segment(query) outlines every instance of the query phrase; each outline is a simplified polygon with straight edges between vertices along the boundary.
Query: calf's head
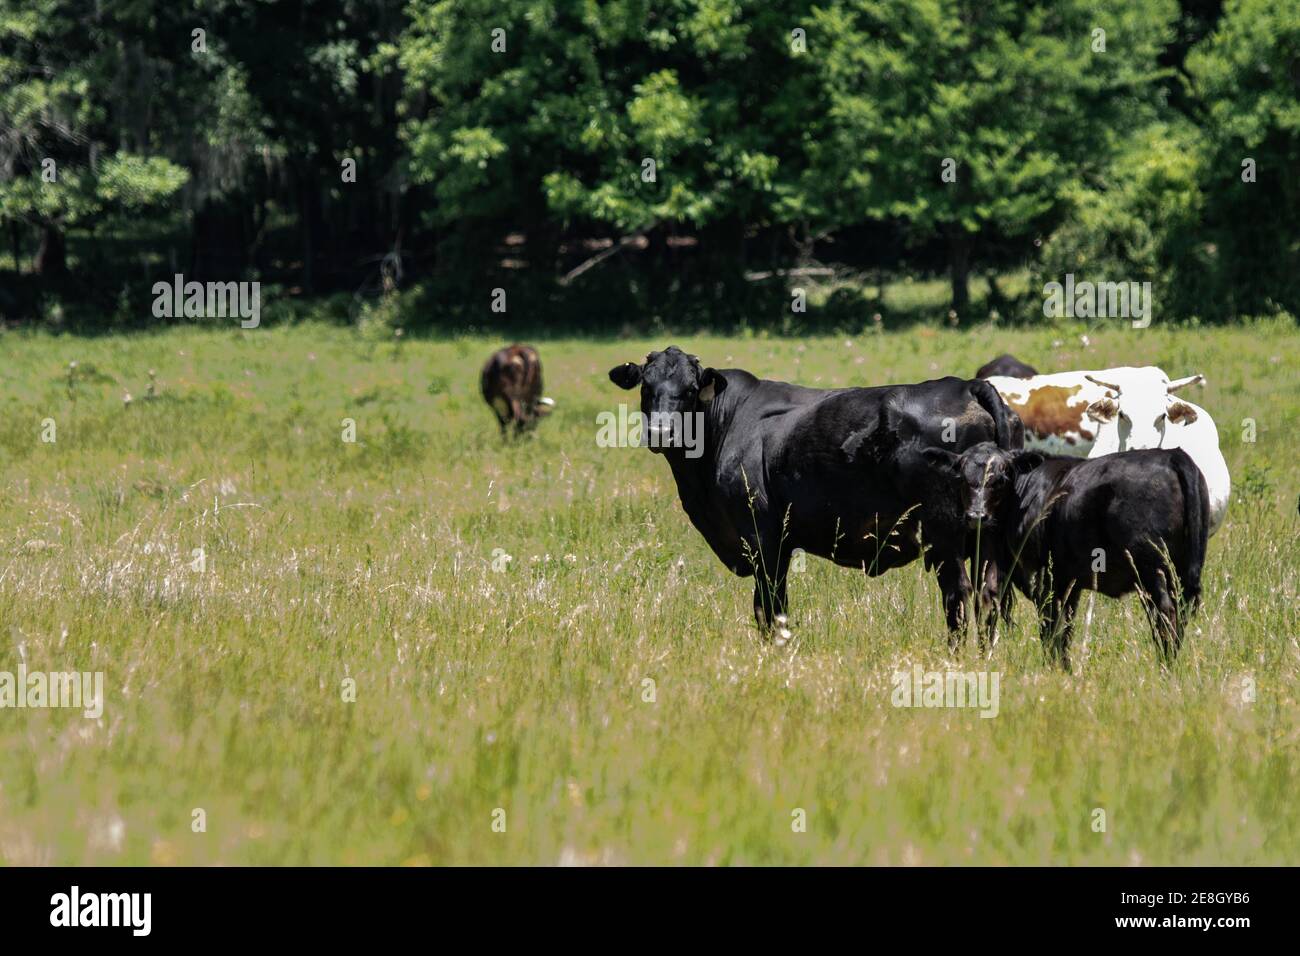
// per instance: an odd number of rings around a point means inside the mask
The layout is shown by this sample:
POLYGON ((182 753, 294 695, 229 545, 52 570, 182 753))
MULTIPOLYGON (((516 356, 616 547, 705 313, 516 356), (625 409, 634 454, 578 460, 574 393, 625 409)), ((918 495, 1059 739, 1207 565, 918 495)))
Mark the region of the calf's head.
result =
POLYGON ((702 366, 697 358, 672 345, 667 350, 650 352, 643 364, 627 363, 614 367, 608 374, 613 383, 626 390, 641 386, 641 409, 645 434, 643 442, 658 453, 668 448, 683 447, 698 430, 693 430, 687 417, 703 411, 726 386, 726 381, 715 369, 702 366))
POLYGON ((1044 457, 1039 452, 1011 449, 1002 449, 992 442, 983 442, 973 446, 959 455, 942 448, 926 448, 923 453, 930 466, 950 484, 960 501, 964 519, 971 529, 996 526, 1004 504, 1011 499, 1017 478, 1042 464, 1044 457))

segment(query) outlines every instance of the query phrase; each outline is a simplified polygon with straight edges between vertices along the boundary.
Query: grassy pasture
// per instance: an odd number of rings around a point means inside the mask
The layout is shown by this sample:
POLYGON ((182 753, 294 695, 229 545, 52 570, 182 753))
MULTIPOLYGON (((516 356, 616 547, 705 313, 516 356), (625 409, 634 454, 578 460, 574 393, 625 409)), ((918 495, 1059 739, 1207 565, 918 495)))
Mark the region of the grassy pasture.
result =
POLYGON ((1300 863, 1299 519, 1300 337, 1292 324, 1204 330, 1081 328, 938 330, 797 339, 699 336, 599 341, 537 338, 556 411, 529 440, 504 446, 477 392, 477 371, 496 339, 379 341, 327 324, 240 331, 230 326, 94 338, 0 333, 0 669, 104 671, 107 701, 98 721, 60 709, 0 709, 0 864, 127 864, 777 864, 1300 863), (666 464, 643 450, 596 447, 596 414, 636 398, 609 385, 606 369, 674 341, 712 364, 824 387, 966 375, 1004 349, 1045 369, 1155 363, 1175 375, 1206 372, 1209 386, 1188 396, 1214 414, 1236 489, 1225 527, 1210 543, 1203 608, 1173 671, 1160 670, 1137 602, 1098 599, 1090 627, 1079 626, 1072 676, 1044 664, 1027 604, 987 665, 973 647, 948 655, 937 588, 917 564, 872 581, 814 559, 791 582, 793 640, 783 648, 759 638, 750 621, 750 583, 729 576, 682 514, 666 464), (1000 711, 893 708, 891 674, 912 667, 1000 672, 1000 711), (355 420, 356 443, 342 442, 343 419, 355 420), (57 441, 42 442, 43 420, 53 418, 57 441), (806 811, 806 832, 791 829, 795 809, 806 811), (1242 441, 1245 418, 1255 420, 1256 441, 1242 441))

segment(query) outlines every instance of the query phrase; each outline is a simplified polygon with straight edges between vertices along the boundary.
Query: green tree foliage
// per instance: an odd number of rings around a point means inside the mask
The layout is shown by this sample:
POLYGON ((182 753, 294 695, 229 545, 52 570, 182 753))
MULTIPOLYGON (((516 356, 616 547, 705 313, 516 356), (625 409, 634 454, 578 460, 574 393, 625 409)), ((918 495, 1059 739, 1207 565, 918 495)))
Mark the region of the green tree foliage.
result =
POLYGON ((1193 125, 1182 122, 1172 125, 1152 124, 1121 145, 1115 158, 1090 183, 1076 183, 1065 197, 1071 208, 1065 222, 1043 245, 1039 269, 1041 282, 1062 281, 1067 272, 1083 278, 1151 282, 1156 318, 1202 316, 1212 294, 1212 247, 1198 232, 1204 205, 1200 184, 1204 162, 1200 133, 1193 125))
POLYGON ((186 170, 162 156, 157 142, 147 134, 132 137, 133 106, 146 91, 125 89, 132 74, 148 67, 148 54, 121 41, 120 23, 106 22, 102 16, 77 15, 57 0, 0 0, 0 218, 31 224, 41 231, 41 247, 36 258, 36 272, 57 277, 66 270, 65 228, 91 221, 109 209, 128 212, 158 205, 176 194, 189 177, 186 170))
POLYGON ((316 286, 318 269, 328 273, 356 265, 364 248, 377 253, 400 243, 403 221, 397 106, 402 90, 392 62, 393 41, 405 26, 405 0, 305 0, 294 4, 214 0, 208 21, 216 52, 238 86, 238 96, 229 101, 231 122, 244 132, 245 152, 227 202, 212 209, 219 235, 232 228, 242 235, 261 237, 274 210, 287 208, 295 221, 303 285, 309 290, 316 286), (251 205, 257 212, 252 224, 238 222, 240 209, 251 205), (344 162, 354 163, 355 181, 344 180, 344 162))
POLYGON ((1087 177, 1099 174, 1122 141, 1152 117, 1162 80, 1155 58, 1169 36, 1176 9, 1172 0, 1133 5, 1122 0, 1053 0, 1041 3, 1018 0, 837 0, 811 16, 810 42, 830 100, 831 130, 814 148, 817 177, 836 225, 871 219, 901 219, 920 239, 939 234, 948 240, 954 309, 966 311, 969 264, 980 257, 980 241, 997 235, 1027 240, 1058 222, 1068 208, 1068 198, 1087 177))
POLYGON ((412 23, 399 45, 410 117, 404 128, 413 179, 431 185, 437 201, 430 206, 432 223, 448 228, 474 222, 507 223, 527 231, 594 223, 627 233, 675 224, 697 229, 720 225, 734 240, 748 227, 795 221, 801 214, 801 187, 807 147, 819 121, 819 90, 797 51, 793 34, 809 4, 784 0, 614 0, 608 3, 565 4, 534 0, 453 0, 411 7, 412 23))
MULTIPOLYGON (((512 310, 649 319, 776 322, 791 314, 783 268, 814 258, 882 272, 931 273, 947 262, 956 312, 971 317, 967 277, 1023 263, 1050 279, 1070 271, 1153 281, 1163 315, 1213 320, 1300 306, 1300 6, 1266 0, 1110 0, 304 0, 300 2, 0 0, 0 247, 23 272, 28 302, 67 267, 70 232, 79 288, 130 303, 123 281, 145 283, 180 269, 200 280, 256 275, 296 294, 375 287, 383 259, 387 284, 425 282, 439 304, 436 312, 480 322, 485 291, 509 285, 512 310), (1243 181, 1243 161, 1251 160, 1256 182, 1243 181)), ((842 289, 846 310, 861 309, 861 295, 842 289)), ((16 297, 0 287, 0 308, 10 314, 16 297)))
POLYGON ((1188 55, 1188 70, 1204 109, 1201 126, 1209 145, 1201 179, 1205 200, 1204 234, 1215 246, 1216 297, 1212 304, 1218 316, 1275 311, 1278 307, 1300 314, 1300 135, 1300 3, 1271 0, 1228 0, 1216 31, 1188 55), (1255 182, 1245 182, 1245 161, 1253 160, 1255 182))

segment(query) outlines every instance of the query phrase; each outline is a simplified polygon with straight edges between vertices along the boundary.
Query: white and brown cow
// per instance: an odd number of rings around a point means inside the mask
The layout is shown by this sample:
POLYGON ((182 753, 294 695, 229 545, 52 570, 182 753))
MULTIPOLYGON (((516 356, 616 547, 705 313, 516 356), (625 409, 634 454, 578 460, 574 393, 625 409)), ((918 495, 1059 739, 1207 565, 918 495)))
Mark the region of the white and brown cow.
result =
MULTIPOLYGON (((1214 535, 1224 520, 1230 499, 1231 483, 1227 466, 1219 446, 1219 439, 1215 423, 1206 410, 1184 399, 1171 402, 1165 415, 1157 421, 1158 443, 1154 447, 1166 449, 1182 448, 1199 468, 1206 480, 1209 506, 1208 533, 1214 535)), ((1119 391, 1117 400, 1109 398, 1089 409, 1088 415, 1098 426, 1098 434, 1089 458, 1145 446, 1135 444, 1132 430, 1123 417, 1124 395, 1119 391)))
POLYGON ((555 404, 553 400, 542 396, 542 374, 540 358, 536 349, 529 345, 514 344, 499 350, 489 357, 481 372, 481 390, 484 398, 496 415, 502 436, 519 435, 536 425, 539 419, 551 412, 555 404))
POLYGON ((1184 448, 1206 478, 1210 501, 1210 534, 1216 532, 1224 519, 1230 494, 1230 477, 1219 447, 1216 427, 1206 410, 1176 397, 1174 393, 1192 384, 1204 384, 1204 375, 1196 374, 1172 381, 1161 368, 1150 366, 1045 374, 1026 379, 998 376, 987 379, 1024 423, 1026 448, 1044 452, 1087 458, 1133 449, 1184 448))

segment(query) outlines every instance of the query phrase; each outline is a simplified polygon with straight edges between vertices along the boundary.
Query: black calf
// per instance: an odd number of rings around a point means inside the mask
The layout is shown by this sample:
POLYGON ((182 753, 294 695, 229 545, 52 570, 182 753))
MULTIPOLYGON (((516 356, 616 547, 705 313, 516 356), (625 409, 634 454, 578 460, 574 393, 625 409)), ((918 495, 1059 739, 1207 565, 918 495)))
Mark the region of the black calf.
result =
POLYGON ((1005 575, 1039 607, 1041 636, 1047 650, 1069 669, 1068 648, 1074 614, 1082 590, 1094 590, 1115 598, 1139 590, 1162 661, 1170 663, 1179 651, 1186 619, 1199 603, 1208 529, 1208 494, 1203 475, 1182 449, 1129 451, 1090 459, 1045 456, 1031 451, 1006 451, 986 441, 958 455, 932 447, 921 452, 949 488, 951 507, 959 505, 967 525, 992 540, 991 569, 981 591, 990 605, 1005 575))

